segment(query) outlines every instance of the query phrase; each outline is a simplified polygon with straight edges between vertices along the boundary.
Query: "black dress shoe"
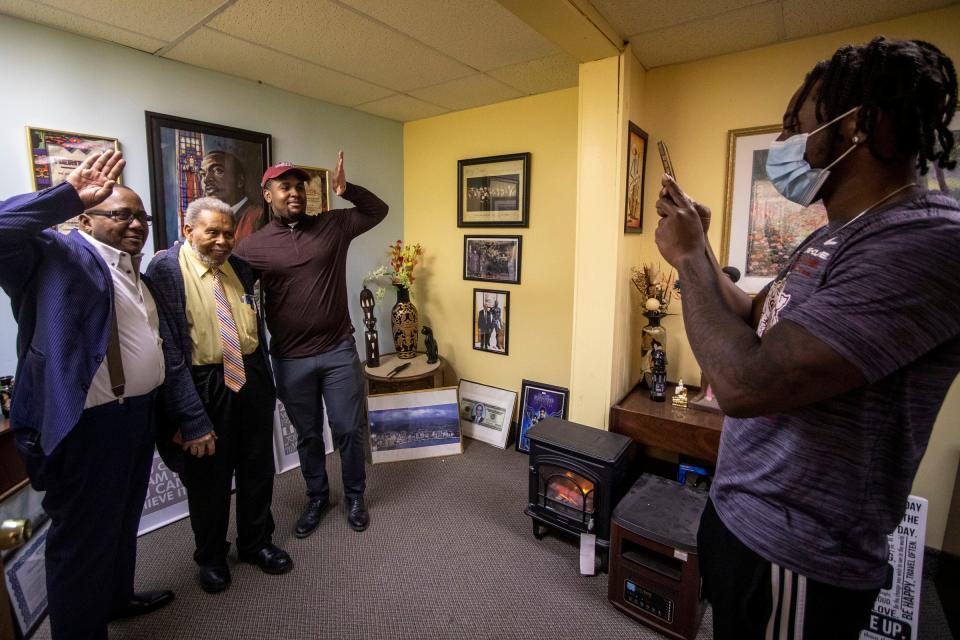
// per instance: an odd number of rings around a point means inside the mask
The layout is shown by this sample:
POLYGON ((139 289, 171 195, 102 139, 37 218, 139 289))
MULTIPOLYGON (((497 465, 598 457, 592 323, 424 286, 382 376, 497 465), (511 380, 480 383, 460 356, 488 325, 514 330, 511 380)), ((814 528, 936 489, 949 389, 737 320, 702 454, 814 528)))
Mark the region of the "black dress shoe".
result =
POLYGON ((134 593, 129 601, 119 608, 114 610, 111 615, 111 620, 115 620, 143 615, 159 609, 173 601, 175 597, 174 591, 164 590, 162 591, 150 591, 134 593))
POLYGON ((224 564, 214 564, 212 565, 202 565, 198 568, 197 577, 198 583, 205 592, 210 593, 217 593, 226 589, 231 584, 231 575, 228 567, 224 564))
POLYGON ((270 574, 281 574, 290 570, 293 565, 291 558, 285 551, 270 543, 269 543, 256 552, 248 554, 244 553, 239 554, 239 559, 244 562, 255 564, 264 572, 270 574))
POLYGON ((295 537, 300 538, 304 538, 310 535, 317 527, 323 515, 328 508, 329 504, 327 500, 311 500, 297 521, 294 532, 295 537))
POLYGON ((369 514, 364 504, 363 496, 348 499, 348 523, 352 529, 359 532, 365 530, 369 524, 369 514))

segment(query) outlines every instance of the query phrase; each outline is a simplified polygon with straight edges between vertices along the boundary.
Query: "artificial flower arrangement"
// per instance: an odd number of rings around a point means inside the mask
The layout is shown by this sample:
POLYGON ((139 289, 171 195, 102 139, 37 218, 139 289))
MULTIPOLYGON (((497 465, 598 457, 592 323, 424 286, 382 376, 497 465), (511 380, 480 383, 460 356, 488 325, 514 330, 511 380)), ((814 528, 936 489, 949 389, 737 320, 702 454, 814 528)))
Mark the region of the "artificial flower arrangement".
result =
MULTIPOLYGON (((364 286, 369 282, 382 282, 388 278, 392 285, 409 290, 415 279, 413 271, 423 254, 423 249, 419 243, 404 245, 400 239, 388 246, 389 264, 380 266, 366 275, 363 280, 364 286)), ((378 286, 375 295, 377 301, 381 301, 385 294, 384 286, 378 286)))
POLYGON ((641 267, 631 267, 631 281, 644 300, 644 313, 666 315, 674 295, 679 296, 679 281, 674 279, 674 273, 672 269, 667 276, 661 269, 659 264, 655 265, 651 264, 645 264, 641 267))

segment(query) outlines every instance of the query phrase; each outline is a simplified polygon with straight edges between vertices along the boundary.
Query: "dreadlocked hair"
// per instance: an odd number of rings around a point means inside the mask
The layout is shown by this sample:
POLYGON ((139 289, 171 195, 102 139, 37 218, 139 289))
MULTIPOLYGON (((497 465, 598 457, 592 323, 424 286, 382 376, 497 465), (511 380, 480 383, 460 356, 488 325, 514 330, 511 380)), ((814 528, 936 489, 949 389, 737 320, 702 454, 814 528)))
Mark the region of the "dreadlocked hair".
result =
POLYGON ((820 85, 816 101, 817 122, 826 122, 857 106, 857 127, 867 134, 868 148, 875 157, 889 161, 917 155, 917 166, 922 176, 927 173, 929 161, 945 169, 953 169, 957 163, 949 160, 955 141, 949 126, 957 108, 958 94, 957 74, 950 58, 932 44, 921 40, 901 41, 877 37, 866 45, 840 47, 830 59, 819 62, 807 76, 794 105, 793 118, 818 81, 820 85), (877 146, 877 138, 873 135, 880 112, 892 120, 895 133, 895 155, 885 157, 877 146))

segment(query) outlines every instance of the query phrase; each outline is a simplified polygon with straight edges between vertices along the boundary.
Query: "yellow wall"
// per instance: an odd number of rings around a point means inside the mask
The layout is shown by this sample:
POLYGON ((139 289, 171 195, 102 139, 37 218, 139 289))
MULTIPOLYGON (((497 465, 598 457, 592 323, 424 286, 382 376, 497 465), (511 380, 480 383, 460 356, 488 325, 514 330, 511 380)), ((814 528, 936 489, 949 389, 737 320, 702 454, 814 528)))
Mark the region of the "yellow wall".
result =
MULTIPOLYGON (((842 44, 865 42, 880 34, 893 38, 924 39, 936 44, 956 62, 960 62, 960 6, 938 11, 692 63, 648 70, 644 82, 643 121, 637 123, 650 134, 651 142, 666 140, 681 184, 695 198, 711 206, 714 214, 709 236, 715 249, 720 247, 726 171, 727 132, 732 129, 780 123, 787 102, 815 62, 828 57, 842 44)), ((960 385, 955 385, 940 416, 914 486, 914 493, 930 500, 927 545, 941 547, 960 447, 960 385)), ((686 340, 680 315, 665 320, 668 333, 669 378, 697 382, 700 372, 686 340)), ((644 212, 644 255, 658 256, 653 236, 657 221, 654 208, 658 182, 662 169, 657 155, 648 153, 644 212)))
MULTIPOLYGON (((421 323, 434 327, 441 354, 449 362, 446 383, 455 385, 459 377, 520 392, 522 378, 563 386, 570 385, 577 163, 578 91, 573 88, 404 124, 404 240, 423 243, 426 258, 414 287, 415 303, 420 311, 421 323), (457 160, 518 152, 531 152, 530 227, 526 228, 457 228, 457 160), (523 236, 520 286, 463 280, 463 235, 514 234, 523 236), (501 356, 472 349, 473 288, 510 290, 509 331, 509 356, 501 356)), ((395 298, 389 293, 384 303, 392 304, 395 298)))

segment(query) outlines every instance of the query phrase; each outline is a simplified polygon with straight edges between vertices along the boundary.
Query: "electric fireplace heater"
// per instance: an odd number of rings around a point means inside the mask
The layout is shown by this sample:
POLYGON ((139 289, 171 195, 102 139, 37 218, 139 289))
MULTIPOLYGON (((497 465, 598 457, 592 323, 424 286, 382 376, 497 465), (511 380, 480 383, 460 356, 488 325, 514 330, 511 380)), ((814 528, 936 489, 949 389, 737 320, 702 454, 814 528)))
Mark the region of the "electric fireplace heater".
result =
POLYGON ((596 534, 596 565, 602 571, 606 571, 610 540, 611 517, 615 506, 626 493, 638 475, 634 464, 635 446, 631 439, 622 435, 555 418, 548 418, 532 427, 527 433, 530 441, 529 490, 529 504, 524 512, 532 518, 534 536, 539 540, 550 530, 580 538, 581 534, 596 534))

